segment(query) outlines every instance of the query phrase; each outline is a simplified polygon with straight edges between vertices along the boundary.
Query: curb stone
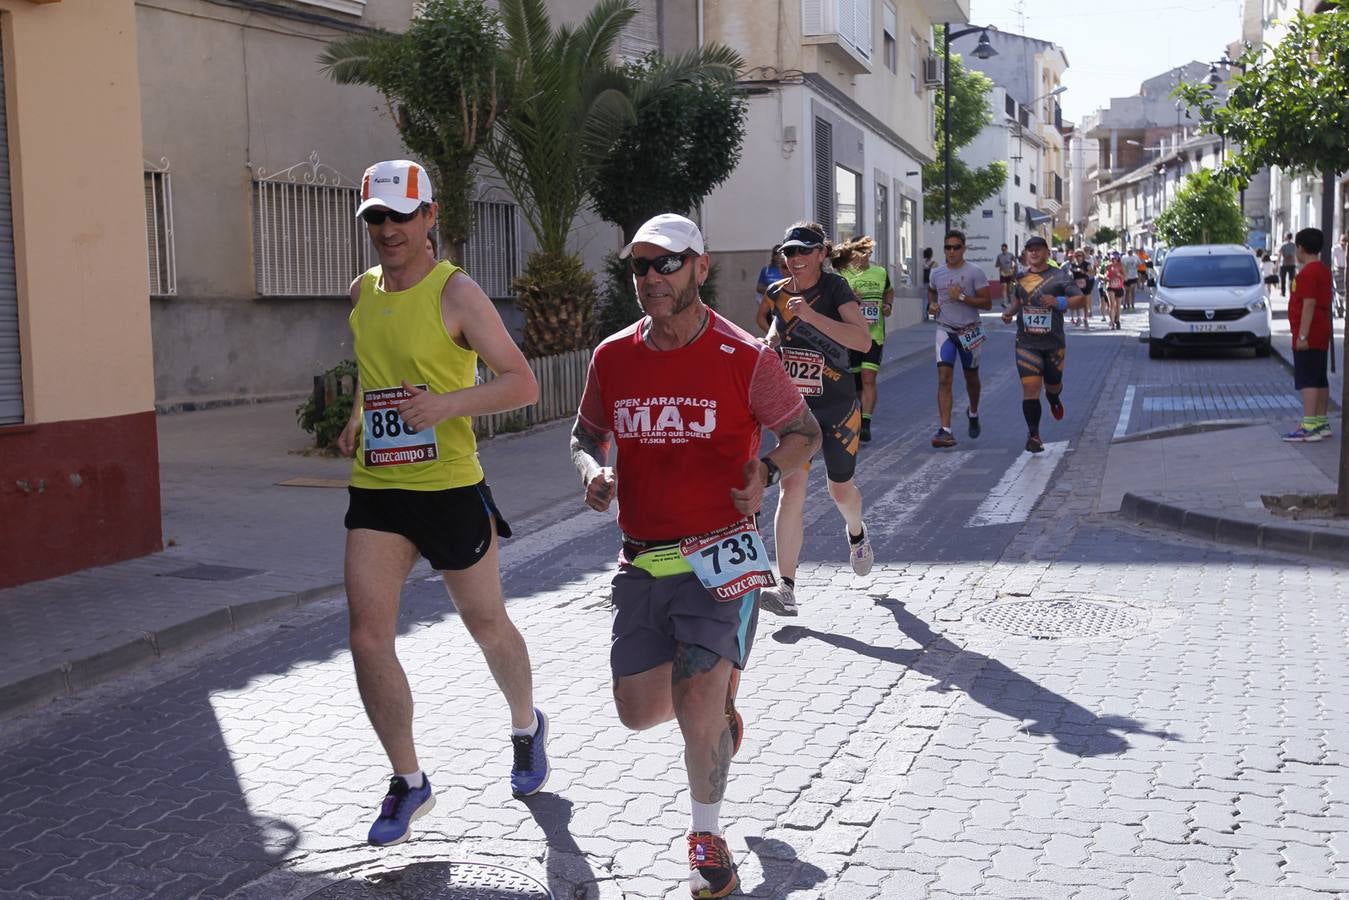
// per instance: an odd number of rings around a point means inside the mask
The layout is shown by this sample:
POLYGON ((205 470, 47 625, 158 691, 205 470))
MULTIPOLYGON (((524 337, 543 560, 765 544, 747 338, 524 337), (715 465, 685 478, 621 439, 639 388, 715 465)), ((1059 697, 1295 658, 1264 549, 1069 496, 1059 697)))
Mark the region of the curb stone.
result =
POLYGON ((0 685, 0 718, 71 696, 89 688, 220 636, 241 631, 329 595, 343 586, 341 582, 326 585, 207 611, 197 616, 115 646, 62 662, 57 666, 8 685, 0 685))
POLYGON ((1294 553, 1343 562, 1349 561, 1349 533, 1286 525, 1264 524, 1197 511, 1125 492, 1119 512, 1121 516, 1220 543, 1294 553))

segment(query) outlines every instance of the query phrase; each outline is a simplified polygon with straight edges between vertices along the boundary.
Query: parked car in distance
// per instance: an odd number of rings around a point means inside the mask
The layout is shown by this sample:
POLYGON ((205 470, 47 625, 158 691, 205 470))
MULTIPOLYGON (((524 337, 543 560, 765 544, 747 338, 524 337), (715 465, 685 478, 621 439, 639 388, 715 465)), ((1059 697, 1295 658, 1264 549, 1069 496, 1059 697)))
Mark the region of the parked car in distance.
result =
POLYGON ((1190 347, 1251 347, 1260 358, 1271 353, 1271 316, 1256 258, 1249 249, 1238 244, 1221 245, 1191 245, 1171 248, 1164 258, 1157 287, 1149 308, 1149 356, 1154 359, 1162 358, 1168 350, 1190 347))

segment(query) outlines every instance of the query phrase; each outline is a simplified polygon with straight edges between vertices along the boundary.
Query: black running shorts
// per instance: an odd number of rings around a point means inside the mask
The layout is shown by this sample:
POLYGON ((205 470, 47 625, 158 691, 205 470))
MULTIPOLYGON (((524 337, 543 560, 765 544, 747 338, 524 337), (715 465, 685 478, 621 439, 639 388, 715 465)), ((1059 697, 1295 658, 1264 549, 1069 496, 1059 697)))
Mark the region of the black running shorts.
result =
POLYGON ((821 452, 824 459, 828 480, 838 483, 845 483, 853 478, 860 438, 861 416, 861 406, 855 399, 850 405, 812 408, 811 412, 816 418, 822 430, 822 445, 821 452))
POLYGON ((1294 386, 1296 390, 1309 389, 1323 389, 1329 387, 1327 372, 1328 350, 1307 349, 1293 351, 1294 386))
POLYGON ((376 489, 349 487, 349 507, 344 521, 347 530, 366 529, 401 535, 415 545, 419 552, 438 571, 457 571, 469 568, 485 555, 491 543, 493 528, 501 538, 510 538, 512 531, 495 504, 489 486, 484 480, 475 485, 438 491, 419 491, 399 489, 376 489))
POLYGON ((1040 349, 1016 346, 1016 364, 1020 378, 1043 378, 1045 384, 1052 386, 1062 384, 1066 348, 1040 349))

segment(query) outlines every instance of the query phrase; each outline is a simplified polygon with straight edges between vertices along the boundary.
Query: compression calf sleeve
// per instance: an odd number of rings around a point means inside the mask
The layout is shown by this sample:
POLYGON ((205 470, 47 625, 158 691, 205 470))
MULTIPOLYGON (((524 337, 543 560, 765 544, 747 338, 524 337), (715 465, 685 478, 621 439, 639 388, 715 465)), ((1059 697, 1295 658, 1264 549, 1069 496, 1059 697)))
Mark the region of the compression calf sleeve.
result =
POLYGON ((1034 434, 1038 434, 1042 413, 1041 399, 1037 398, 1022 401, 1023 415, 1027 423, 1029 431, 1034 434))

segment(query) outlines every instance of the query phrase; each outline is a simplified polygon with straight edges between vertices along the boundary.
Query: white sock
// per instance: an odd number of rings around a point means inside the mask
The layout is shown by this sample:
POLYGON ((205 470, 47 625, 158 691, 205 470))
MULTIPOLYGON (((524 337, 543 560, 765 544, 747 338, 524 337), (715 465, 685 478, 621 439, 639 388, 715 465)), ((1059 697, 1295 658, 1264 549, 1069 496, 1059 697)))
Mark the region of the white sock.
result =
POLYGON ((413 773, 396 773, 397 777, 403 778, 411 789, 420 789, 424 784, 425 779, 423 770, 419 770, 413 773))
POLYGON ((534 736, 537 732, 540 723, 536 712, 531 711, 532 720, 530 724, 523 728, 512 727, 511 731, 513 736, 534 736))
POLYGON ((692 811, 692 819, 691 832, 708 832, 714 834, 720 834, 719 813, 721 802, 706 804, 691 799, 692 811))

